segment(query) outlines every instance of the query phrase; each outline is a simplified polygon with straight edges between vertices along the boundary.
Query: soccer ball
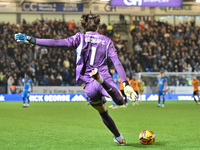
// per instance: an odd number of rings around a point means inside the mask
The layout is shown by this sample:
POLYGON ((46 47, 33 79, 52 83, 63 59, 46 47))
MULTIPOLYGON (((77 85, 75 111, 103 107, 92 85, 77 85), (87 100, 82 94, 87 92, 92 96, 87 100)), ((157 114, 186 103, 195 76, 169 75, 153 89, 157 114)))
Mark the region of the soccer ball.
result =
POLYGON ((155 139, 155 136, 153 132, 149 130, 145 130, 141 132, 139 136, 139 140, 141 144, 145 145, 149 145, 154 143, 155 139))

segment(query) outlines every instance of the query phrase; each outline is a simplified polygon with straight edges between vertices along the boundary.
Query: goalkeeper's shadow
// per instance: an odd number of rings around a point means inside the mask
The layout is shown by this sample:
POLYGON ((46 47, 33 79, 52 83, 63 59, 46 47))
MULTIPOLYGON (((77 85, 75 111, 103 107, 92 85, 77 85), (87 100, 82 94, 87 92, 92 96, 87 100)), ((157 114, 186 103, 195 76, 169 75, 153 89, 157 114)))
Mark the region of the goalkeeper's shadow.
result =
POLYGON ((157 142, 153 143, 155 144, 149 145, 143 145, 138 142, 136 143, 127 143, 126 147, 127 146, 132 147, 145 148, 154 148, 152 147, 156 148, 154 147, 160 147, 165 146, 166 142, 164 141, 161 141, 157 142))

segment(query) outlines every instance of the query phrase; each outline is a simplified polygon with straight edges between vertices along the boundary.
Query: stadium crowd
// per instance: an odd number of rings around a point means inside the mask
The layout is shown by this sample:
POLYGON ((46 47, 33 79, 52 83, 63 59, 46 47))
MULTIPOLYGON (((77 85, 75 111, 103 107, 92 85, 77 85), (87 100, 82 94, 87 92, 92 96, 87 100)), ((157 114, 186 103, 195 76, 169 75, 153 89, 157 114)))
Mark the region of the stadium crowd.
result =
POLYGON ((200 66, 199 62, 200 58, 200 27, 196 26, 194 19, 189 22, 184 22, 174 26, 169 24, 167 22, 163 22, 159 21, 155 21, 155 25, 149 26, 145 24, 141 24, 138 30, 134 29, 132 32, 134 52, 141 59, 140 63, 143 65, 147 72, 156 72, 162 69, 168 72, 200 72, 200 66))
MULTIPOLYGON (((30 72, 32 78, 35 86, 42 85, 48 85, 52 86, 57 85, 61 85, 65 86, 72 85, 76 85, 75 78, 76 53, 73 48, 61 47, 46 47, 34 45, 17 44, 14 40, 14 34, 20 32, 38 38, 43 38, 62 39, 73 35, 78 32, 84 32, 79 23, 75 23, 73 19, 71 22, 43 19, 40 20, 36 20, 30 24, 23 20, 23 24, 12 24, 0 22, 0 84, 17 85, 22 85, 22 80, 25 72, 30 72)), ((123 65, 128 76, 131 77, 132 72, 141 72, 143 67, 147 71, 151 72, 154 71, 156 72, 162 69, 171 72, 189 72, 200 71, 200 67, 199 63, 200 57, 200 27, 195 26, 195 21, 180 23, 179 25, 173 26, 167 23, 157 21, 155 26, 142 23, 138 26, 132 27, 130 32, 133 38, 133 44, 134 56, 127 51, 128 47, 127 41, 120 40, 120 36, 118 33, 114 33, 111 25, 102 24, 99 29, 99 33, 109 37, 113 40, 116 49, 118 53, 119 58, 123 65)), ((108 59, 108 66, 112 67, 112 62, 108 59)))

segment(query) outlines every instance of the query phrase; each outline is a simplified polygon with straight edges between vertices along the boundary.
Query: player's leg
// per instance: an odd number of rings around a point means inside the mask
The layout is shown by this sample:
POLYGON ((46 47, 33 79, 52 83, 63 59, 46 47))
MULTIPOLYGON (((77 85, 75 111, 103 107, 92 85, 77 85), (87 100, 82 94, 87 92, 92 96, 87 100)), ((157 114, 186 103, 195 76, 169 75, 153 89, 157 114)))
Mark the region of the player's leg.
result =
POLYGON ((136 105, 134 104, 139 105, 138 101, 138 93, 139 95, 138 91, 135 91, 135 92, 137 95, 136 99, 137 100, 133 101, 133 106, 134 106, 136 105))
POLYGON ((26 106, 26 94, 24 90, 22 93, 23 104, 23 108, 27 107, 26 106))
POLYGON ((162 107, 164 107, 165 103, 165 95, 163 93, 163 100, 162 107))
POLYGON ((198 103, 196 96, 196 91, 193 92, 193 97, 196 104, 198 103))
MULTIPOLYGON (((200 103, 199 91, 197 91, 197 96, 200 103)), ((198 104, 200 104, 199 102, 198 104)))
POLYGON ((138 101, 139 97, 139 92, 137 91, 135 91, 137 95, 136 102, 135 100, 137 106, 138 105, 139 105, 138 101))
POLYGON ((112 104, 108 107, 112 108, 116 108, 116 105, 114 101, 112 101, 112 104))
POLYGON ((120 144, 123 145, 124 143, 124 146, 126 142, 125 140, 119 132, 113 120, 109 115, 105 105, 106 101, 105 96, 103 95, 109 96, 107 92, 105 90, 101 85, 101 84, 96 81, 93 81, 89 83, 84 87, 84 89, 88 97, 90 103, 93 108, 95 108, 99 113, 101 117, 103 122, 107 127, 114 135, 114 137, 118 137, 116 138, 118 139, 120 144))
POLYGON ((103 80, 103 78, 99 75, 98 70, 94 70, 91 72, 91 76, 103 86, 103 87, 112 98, 117 105, 123 105, 124 103, 124 99, 121 94, 116 85, 113 81, 113 80, 108 81, 110 82, 103 80))
POLYGON ((160 107, 160 102, 161 92, 159 90, 158 95, 158 107, 160 107))
POLYGON ((141 90, 140 93, 140 100, 142 103, 142 98, 143 90, 141 90))
POLYGON ((125 95, 124 90, 120 90, 121 93, 124 99, 124 105, 123 105, 119 107, 124 107, 124 109, 127 105, 128 107, 128 102, 126 94, 125 95))
POLYGON ((115 124, 115 123, 108 113, 108 109, 107 111, 105 104, 101 105, 103 106, 93 106, 92 104, 93 108, 94 108, 98 111, 101 117, 103 122, 112 133, 113 133, 114 137, 113 136, 114 141, 120 144, 120 145, 124 145, 126 144, 126 140, 123 137, 119 132, 115 124))
POLYGON ((29 107, 30 99, 29 100, 30 95, 30 92, 27 92, 27 107, 29 107))
POLYGON ((140 91, 139 89, 139 98, 141 102, 142 93, 141 89, 140 91))
POLYGON ((125 95, 124 90, 121 90, 121 92, 124 98, 125 104, 128 105, 128 100, 126 94, 125 95))

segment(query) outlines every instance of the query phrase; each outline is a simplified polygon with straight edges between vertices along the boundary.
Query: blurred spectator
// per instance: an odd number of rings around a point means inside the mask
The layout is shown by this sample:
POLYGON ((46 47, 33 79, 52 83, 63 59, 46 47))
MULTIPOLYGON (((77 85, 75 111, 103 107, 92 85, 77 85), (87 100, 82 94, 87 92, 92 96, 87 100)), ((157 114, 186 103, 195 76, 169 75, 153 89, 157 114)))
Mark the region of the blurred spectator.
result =
POLYGON ((4 72, 0 71, 0 85, 3 84, 3 77, 4 79, 3 73, 4 72))
POLYGON ((15 94, 16 92, 16 87, 13 83, 10 87, 11 94, 15 94))
POLYGON ((123 14, 120 14, 119 17, 120 21, 125 21, 125 18, 123 14))
POLYGON ((50 85, 50 79, 48 75, 45 75, 44 80, 44 85, 47 85, 45 86, 50 85))
POLYGON ((70 76, 70 74, 68 68, 65 68, 62 73, 63 73, 63 80, 62 85, 65 86, 69 86, 70 84, 70 79, 71 81, 70 76))
POLYGON ((14 84, 15 81, 14 80, 12 76, 11 75, 7 81, 8 87, 9 87, 13 84, 14 84))
POLYGON ((70 63, 68 59, 68 57, 66 57, 63 63, 63 65, 65 68, 69 68, 70 67, 70 63))
POLYGON ((39 84, 37 80, 35 79, 37 78, 33 78, 33 86, 38 86, 39 84))
POLYGON ((54 75, 51 75, 50 80, 50 85, 53 86, 55 85, 55 80, 54 75))
POLYGON ((56 85, 60 86, 62 83, 62 79, 63 81, 61 74, 59 72, 56 78, 56 85))
POLYGON ((115 42, 119 42, 121 36, 119 32, 117 30, 114 34, 114 38, 115 42))

